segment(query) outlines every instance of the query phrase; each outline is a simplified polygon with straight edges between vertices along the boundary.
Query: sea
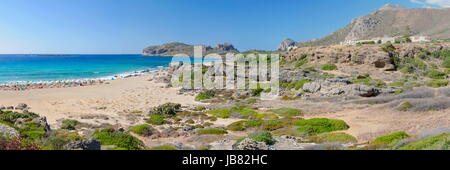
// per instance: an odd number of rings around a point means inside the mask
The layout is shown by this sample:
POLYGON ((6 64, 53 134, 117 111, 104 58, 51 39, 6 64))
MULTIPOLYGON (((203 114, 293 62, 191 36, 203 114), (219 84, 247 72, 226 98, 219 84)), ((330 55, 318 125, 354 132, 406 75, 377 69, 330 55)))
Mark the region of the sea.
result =
MULTIPOLYGON (((85 54, 81 55, 76 54, 68 55, 25 55, 13 54, 15 55, 0 54, 0 84, 19 82, 38 81, 72 80, 75 79, 87 79, 106 78, 114 76, 146 70, 155 71, 164 67, 168 67, 172 60, 172 57, 162 56, 144 56, 137 54, 111 55, 106 54, 100 55, 89 55, 85 54)), ((214 59, 205 59, 205 63, 214 59)))

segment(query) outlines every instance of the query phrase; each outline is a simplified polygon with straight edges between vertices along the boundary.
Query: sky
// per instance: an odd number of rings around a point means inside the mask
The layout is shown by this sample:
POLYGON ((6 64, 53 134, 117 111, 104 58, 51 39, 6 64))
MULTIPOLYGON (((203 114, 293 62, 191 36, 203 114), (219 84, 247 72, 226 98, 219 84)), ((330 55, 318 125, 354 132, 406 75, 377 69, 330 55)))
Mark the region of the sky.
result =
POLYGON ((281 0, 0 0, 0 54, 138 54, 147 46, 158 45, 169 42, 181 42, 196 45, 214 45, 225 42, 232 43, 235 47, 242 51, 253 49, 274 50, 284 38, 289 38, 300 41, 322 37, 350 23, 352 19, 368 14, 386 4, 397 4, 410 8, 431 7, 435 8, 450 7, 450 0, 281 0))

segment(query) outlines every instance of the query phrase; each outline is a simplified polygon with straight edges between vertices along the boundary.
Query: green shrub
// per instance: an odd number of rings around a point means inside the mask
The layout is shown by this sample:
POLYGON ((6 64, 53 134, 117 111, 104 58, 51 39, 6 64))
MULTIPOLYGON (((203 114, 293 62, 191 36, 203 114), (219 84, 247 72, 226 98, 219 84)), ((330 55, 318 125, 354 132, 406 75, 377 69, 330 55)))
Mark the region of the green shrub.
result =
POLYGON ((438 80, 432 79, 434 80, 428 80, 425 82, 428 87, 436 88, 443 87, 447 86, 449 82, 447 81, 449 80, 438 80))
POLYGON ((434 79, 446 79, 448 77, 446 73, 435 70, 427 70, 424 74, 428 77, 434 79))
POLYGON ((442 66, 445 68, 450 68, 450 55, 449 57, 445 57, 443 61, 442 66))
POLYGON ((310 142, 317 143, 338 143, 342 144, 355 143, 357 142, 357 139, 354 137, 348 134, 339 132, 340 133, 325 133, 310 137, 309 140, 310 142))
POLYGON ((390 53, 388 52, 394 52, 396 50, 395 46, 392 46, 394 45, 390 42, 388 42, 384 44, 381 48, 382 51, 390 53))
POLYGON ((203 111, 207 109, 205 106, 198 106, 194 108, 194 111, 203 111))
POLYGON ((57 135, 52 135, 49 137, 45 139, 44 145, 47 146, 48 149, 55 150, 62 150, 66 149, 63 147, 71 141, 61 136, 57 135))
POLYGON ((164 116, 160 115, 151 115, 148 117, 150 118, 145 121, 148 123, 154 125, 162 125, 167 123, 167 121, 166 121, 164 116))
POLYGON ((249 118, 256 118, 258 116, 258 112, 255 111, 244 106, 239 106, 241 107, 234 107, 231 109, 231 113, 235 114, 236 113, 242 114, 241 115, 241 117, 246 119, 249 118))
POLYGON ((30 121, 31 122, 26 122, 22 124, 22 126, 19 130, 20 134, 21 134, 33 140, 33 141, 41 139, 45 137, 47 133, 45 130, 45 127, 40 125, 39 123, 30 121))
POLYGON ((399 148, 401 150, 449 150, 450 148, 450 133, 445 133, 435 136, 428 137, 424 139, 413 142, 399 148))
POLYGON ((162 145, 164 146, 160 146, 154 147, 148 150, 176 150, 178 149, 172 146, 162 145))
POLYGON ((324 70, 337 70, 337 66, 334 64, 323 64, 322 66, 321 64, 321 69, 324 70))
POLYGON ((0 121, 8 122, 13 124, 15 123, 17 119, 21 118, 26 119, 31 119, 39 117, 40 116, 34 113, 29 112, 25 113, 21 113, 10 111, 1 111, 0 109, 0 121))
POLYGON ((308 58, 304 58, 299 60, 298 60, 295 65, 295 68, 298 68, 304 65, 309 62, 309 59, 308 58))
POLYGON ((294 116, 298 116, 303 115, 302 111, 298 109, 290 108, 281 108, 277 109, 272 109, 267 111, 270 112, 278 114, 282 116, 287 116, 285 117, 294 116))
POLYGON ((241 138, 237 140, 237 144, 238 143, 247 138, 254 140, 258 142, 262 142, 267 144, 270 145, 274 144, 277 141, 275 140, 274 140, 271 133, 267 132, 260 132, 258 133, 252 134, 247 137, 241 138))
POLYGON ((241 121, 234 122, 227 126, 227 130, 234 131, 242 131, 246 130, 247 127, 245 126, 247 121, 245 120, 241 121))
POLYGON ((150 112, 149 114, 152 115, 157 115, 172 116, 176 114, 180 110, 181 106, 180 104, 172 103, 167 103, 153 108, 150 112))
POLYGON ((402 102, 398 107, 398 110, 403 111, 407 111, 409 109, 414 107, 410 102, 406 101, 402 102))
POLYGON ((114 130, 115 129, 109 128, 105 128, 107 129, 98 130, 93 134, 92 138, 98 141, 103 145, 113 145, 117 147, 124 148, 130 150, 137 150, 142 149, 144 145, 143 142, 128 133, 114 130))
POLYGON ((137 125, 130 128, 129 131, 139 135, 142 136, 149 136, 153 135, 153 129, 150 125, 144 124, 140 125, 137 125))
POLYGON ((197 130, 197 133, 200 134, 207 134, 220 135, 229 133, 227 131, 223 129, 213 128, 209 128, 205 129, 201 129, 197 130))
POLYGON ((297 130, 303 132, 307 135, 313 135, 322 133, 348 129, 349 127, 344 121, 340 120, 321 118, 315 118, 313 119, 304 120, 300 120, 294 125, 298 126, 297 130))
POLYGON ((223 108, 219 108, 221 109, 216 109, 208 111, 208 113, 216 117, 221 118, 229 118, 231 114, 231 111, 229 109, 223 108))
POLYGON ((65 119, 67 120, 63 120, 62 124, 61 129, 74 130, 76 129, 76 126, 80 123, 76 120, 75 120, 65 119))
POLYGON ((211 96, 207 96, 206 94, 201 93, 199 94, 195 97, 195 101, 201 101, 213 98, 211 96))
POLYGON ((402 131, 398 132, 397 132, 382 136, 379 137, 374 140, 371 144, 378 145, 385 145, 391 147, 395 146, 398 142, 409 137, 410 136, 406 133, 402 131))
POLYGON ((311 82, 310 80, 302 80, 298 81, 294 81, 288 84, 286 88, 286 89, 290 90, 293 89, 298 90, 303 88, 304 84, 311 82))
POLYGON ((369 86, 373 86, 377 87, 382 88, 386 86, 386 83, 385 82, 381 80, 368 78, 363 78, 365 79, 356 79, 352 80, 352 83, 357 84, 361 84, 369 86))

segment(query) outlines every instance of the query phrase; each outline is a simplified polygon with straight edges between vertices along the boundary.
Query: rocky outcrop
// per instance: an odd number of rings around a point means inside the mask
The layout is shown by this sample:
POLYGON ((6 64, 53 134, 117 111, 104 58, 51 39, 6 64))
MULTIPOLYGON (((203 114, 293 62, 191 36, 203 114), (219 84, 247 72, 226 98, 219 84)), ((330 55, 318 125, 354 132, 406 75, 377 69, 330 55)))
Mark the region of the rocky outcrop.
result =
POLYGON ((65 149, 70 150, 80 150, 78 149, 85 150, 101 150, 101 145, 99 141, 93 140, 83 140, 81 141, 75 141, 68 144, 64 147, 65 149))
POLYGON ((0 123, 0 137, 11 138, 16 138, 20 136, 20 133, 15 129, 6 125, 0 123))
POLYGON ((286 51, 291 47, 295 47, 297 46, 297 42, 291 39, 287 38, 288 39, 283 40, 279 46, 278 49, 280 51, 286 51))
MULTIPOLYGON (((173 43, 169 43, 158 46, 152 46, 148 47, 143 50, 142 55, 147 56, 172 56, 178 54, 185 54, 191 56, 195 55, 194 54, 194 47, 195 46, 182 43, 174 42, 173 43)), ((222 43, 224 44, 219 44, 215 47, 214 48, 210 46, 204 46, 204 51, 203 55, 211 54, 213 53, 217 53, 221 55, 228 53, 239 53, 239 52, 232 44, 228 43, 222 43)))
POLYGON ((237 143, 232 146, 233 150, 269 150, 269 146, 262 142, 258 142, 254 140, 247 138, 237 143))
POLYGON ((351 84, 351 83, 348 79, 342 78, 344 79, 335 78, 337 79, 333 79, 321 80, 309 83, 304 84, 303 89, 303 91, 307 93, 311 93, 322 97, 325 97, 341 95, 349 95, 365 97, 373 97, 378 95, 381 94, 382 90, 381 89, 370 86, 363 85, 357 84, 351 84))

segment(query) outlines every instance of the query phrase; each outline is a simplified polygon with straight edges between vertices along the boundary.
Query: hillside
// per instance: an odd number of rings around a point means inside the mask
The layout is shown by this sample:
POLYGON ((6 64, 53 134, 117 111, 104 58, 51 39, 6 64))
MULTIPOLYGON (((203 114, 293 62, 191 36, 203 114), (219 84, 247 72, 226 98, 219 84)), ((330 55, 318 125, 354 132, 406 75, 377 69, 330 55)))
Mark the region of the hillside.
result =
POLYGON ((326 45, 337 44, 346 40, 360 40, 388 36, 401 36, 405 34, 429 36, 434 39, 445 39, 450 38, 450 22, 448 22, 450 18, 450 8, 442 8, 438 9, 434 8, 416 8, 412 9, 394 5, 390 5, 388 4, 366 16, 363 16, 353 20, 350 24, 324 37, 317 39, 304 42, 299 42, 298 46, 305 46, 326 45))

